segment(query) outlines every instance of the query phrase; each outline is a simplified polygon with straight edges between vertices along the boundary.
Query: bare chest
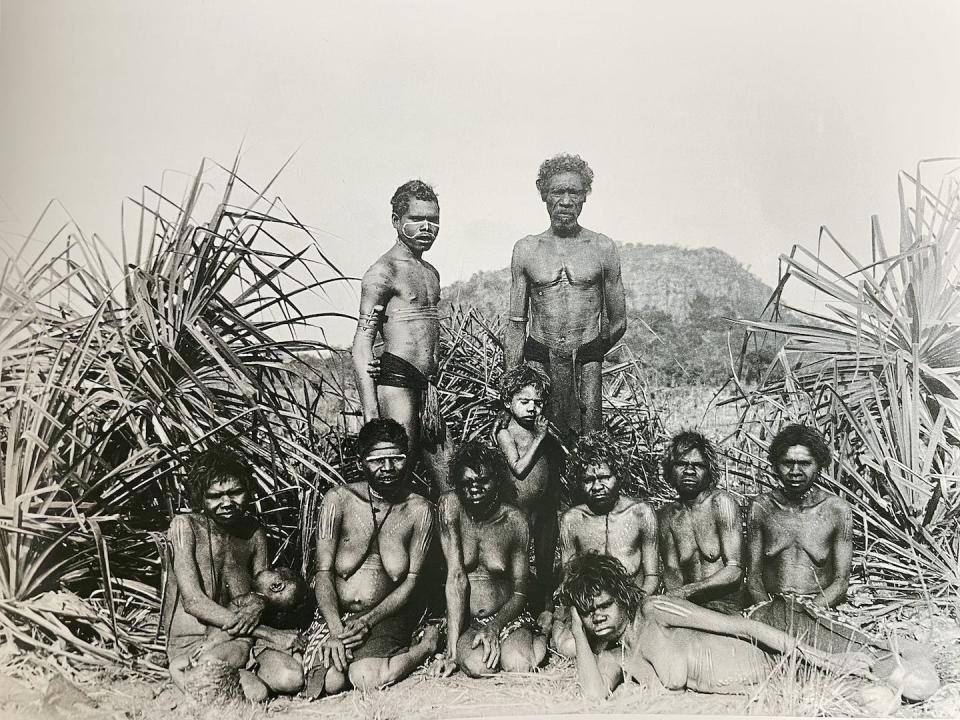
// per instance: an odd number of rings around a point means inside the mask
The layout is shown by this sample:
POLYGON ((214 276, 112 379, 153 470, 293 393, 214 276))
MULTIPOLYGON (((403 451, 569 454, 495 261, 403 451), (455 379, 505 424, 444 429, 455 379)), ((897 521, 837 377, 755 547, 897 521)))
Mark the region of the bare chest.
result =
POLYGON ((393 295, 387 305, 388 318, 391 310, 418 307, 435 307, 439 301, 440 293, 439 280, 434 272, 422 263, 415 261, 411 261, 398 264, 392 267, 393 275, 391 279, 393 290, 393 295))
POLYGON ((492 574, 504 573, 509 569, 510 553, 514 540, 509 534, 507 524, 499 522, 489 524, 477 523, 466 516, 463 522, 461 540, 464 565, 468 572, 483 570, 492 574))
POLYGON ((785 508, 766 516, 764 523, 764 555, 768 558, 795 556, 802 553, 818 564, 826 562, 830 555, 834 537, 837 531, 830 515, 817 508, 800 510, 791 508, 785 508))
POLYGON ((349 520, 345 518, 337 548, 336 565, 338 573, 342 576, 351 574, 362 564, 377 556, 385 572, 396 580, 402 577, 409 568, 409 547, 412 525, 401 507, 395 506, 391 508, 379 508, 373 514, 369 507, 356 507, 349 520))
POLYGON ((602 278, 601 256, 596 241, 541 239, 526 268, 526 273, 529 280, 534 286, 542 285, 547 286, 556 284, 591 285, 598 283, 602 278))
POLYGON ((673 513, 667 520, 681 561, 685 563, 694 560, 717 561, 721 554, 721 542, 717 517, 711 504, 705 504, 690 508, 682 507, 673 513))

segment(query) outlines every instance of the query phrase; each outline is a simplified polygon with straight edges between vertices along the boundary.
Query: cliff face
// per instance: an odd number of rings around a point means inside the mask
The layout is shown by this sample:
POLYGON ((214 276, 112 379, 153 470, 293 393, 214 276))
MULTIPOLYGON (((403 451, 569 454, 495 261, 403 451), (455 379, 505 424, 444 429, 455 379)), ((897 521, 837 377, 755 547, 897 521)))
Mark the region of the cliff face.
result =
MULTIPOLYGON (((743 332, 726 318, 757 317, 773 291, 730 255, 715 248, 686 248, 670 245, 625 244, 619 247, 627 303, 628 327, 625 342, 642 358, 654 381, 667 383, 714 382, 722 380, 729 372, 728 342, 737 354, 743 332)), ((508 311, 510 280, 509 268, 495 271, 478 272, 466 281, 455 283, 442 289, 441 312, 452 303, 480 309, 486 317, 505 319, 508 311)), ((764 351, 753 358, 758 364, 764 362, 770 353, 764 351)))

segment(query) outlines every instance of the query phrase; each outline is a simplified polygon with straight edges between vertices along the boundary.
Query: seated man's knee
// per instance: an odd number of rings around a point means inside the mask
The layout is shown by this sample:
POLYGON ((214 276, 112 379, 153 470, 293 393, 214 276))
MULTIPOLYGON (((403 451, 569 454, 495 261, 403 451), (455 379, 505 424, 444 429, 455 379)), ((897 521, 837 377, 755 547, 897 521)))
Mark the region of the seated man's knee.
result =
POLYGON ((355 689, 366 692, 375 690, 389 683, 386 672, 388 659, 384 658, 365 658, 354 662, 348 667, 348 676, 351 684, 355 689))

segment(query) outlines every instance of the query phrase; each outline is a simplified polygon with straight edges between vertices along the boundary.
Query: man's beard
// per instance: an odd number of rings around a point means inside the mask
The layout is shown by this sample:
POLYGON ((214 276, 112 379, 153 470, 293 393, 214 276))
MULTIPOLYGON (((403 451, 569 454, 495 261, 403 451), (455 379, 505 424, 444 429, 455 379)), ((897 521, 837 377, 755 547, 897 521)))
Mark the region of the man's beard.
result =
POLYGON ((553 229, 556 235, 563 237, 570 237, 576 235, 579 231, 578 217, 574 216, 569 217, 555 218, 553 225, 553 229))

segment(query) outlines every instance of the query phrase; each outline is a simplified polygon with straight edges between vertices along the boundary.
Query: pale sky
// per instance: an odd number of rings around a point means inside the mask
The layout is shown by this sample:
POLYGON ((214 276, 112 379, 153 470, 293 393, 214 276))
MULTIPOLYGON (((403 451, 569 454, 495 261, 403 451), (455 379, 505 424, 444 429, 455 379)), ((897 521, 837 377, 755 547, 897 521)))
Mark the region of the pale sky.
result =
MULTIPOLYGON (((205 155, 228 165, 243 143, 242 177, 255 184, 265 183, 292 153, 294 157, 274 189, 305 223, 323 230, 324 248, 349 274, 359 275, 394 240, 388 203, 395 186, 414 176, 434 183, 441 200, 442 230, 430 256, 444 284, 508 264, 513 241, 548 224, 533 182, 541 160, 560 151, 577 152, 591 163, 597 177, 580 221, 620 241, 718 247, 736 257, 768 283, 776 282, 777 256, 798 241, 814 248, 821 223, 866 256, 870 214, 877 213, 890 240, 897 236, 897 173, 928 157, 960 154, 960 2, 925 0, 894 2, 667 2, 609 1, 361 2, 210 0, 0 0, 0 248, 17 244, 53 197, 63 203, 84 230, 119 248, 121 200, 146 185, 159 186, 164 171, 194 172, 205 155)), ((332 338, 346 343, 353 329, 344 326, 332 338)))

